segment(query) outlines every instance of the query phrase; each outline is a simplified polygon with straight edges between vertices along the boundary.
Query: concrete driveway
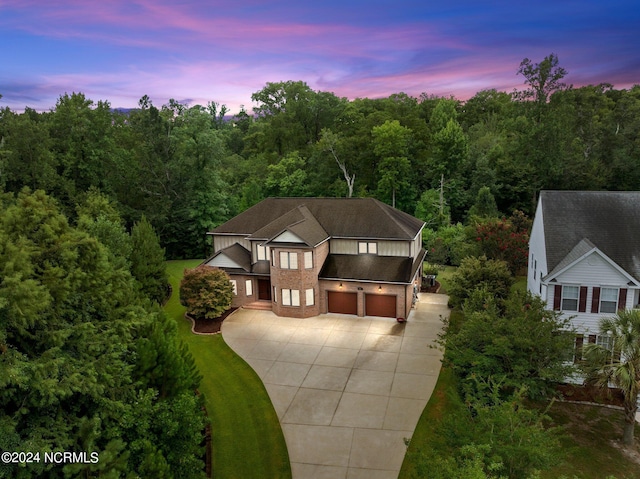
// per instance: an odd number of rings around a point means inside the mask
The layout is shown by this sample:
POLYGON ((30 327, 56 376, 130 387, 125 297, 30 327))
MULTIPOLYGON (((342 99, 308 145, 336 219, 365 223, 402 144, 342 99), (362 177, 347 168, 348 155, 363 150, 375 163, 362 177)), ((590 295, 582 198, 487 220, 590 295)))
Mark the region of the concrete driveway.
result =
POLYGON ((442 326, 441 316, 449 315, 446 295, 421 294, 417 306, 405 324, 399 324, 394 319, 330 314, 304 319, 278 317, 269 311, 241 309, 223 322, 222 333, 225 341, 253 367, 265 385, 279 418, 288 448, 294 479, 312 478, 349 479, 396 479, 406 451, 404 439, 411 437, 420 416, 433 390, 440 370, 441 351, 429 348, 442 326))

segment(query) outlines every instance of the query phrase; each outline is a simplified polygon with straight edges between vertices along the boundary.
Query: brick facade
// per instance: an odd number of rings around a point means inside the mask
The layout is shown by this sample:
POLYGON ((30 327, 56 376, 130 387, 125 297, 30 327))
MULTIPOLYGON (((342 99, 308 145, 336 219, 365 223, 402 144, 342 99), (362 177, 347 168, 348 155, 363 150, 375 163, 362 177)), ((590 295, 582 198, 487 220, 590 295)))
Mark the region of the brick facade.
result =
POLYGON ((320 315, 320 296, 318 276, 326 258, 329 253, 329 243, 325 242, 314 248, 280 247, 271 247, 273 258, 271 269, 271 284, 276 296, 272 302, 272 309, 276 315, 302 318, 320 315), (282 289, 298 291, 300 306, 292 306, 284 305, 282 299, 282 289), (280 267, 280 252, 297 255, 297 269, 288 269, 280 267), (305 268, 304 252, 313 252, 312 268, 305 268), (313 289, 314 304, 306 305, 306 293, 307 289, 313 289))

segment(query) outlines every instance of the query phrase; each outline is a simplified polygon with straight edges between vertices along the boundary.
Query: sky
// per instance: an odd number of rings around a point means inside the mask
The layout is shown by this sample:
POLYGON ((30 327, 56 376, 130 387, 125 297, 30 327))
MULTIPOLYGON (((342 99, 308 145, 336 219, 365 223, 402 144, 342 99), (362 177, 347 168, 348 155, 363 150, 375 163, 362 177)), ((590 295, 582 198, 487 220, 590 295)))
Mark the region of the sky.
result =
POLYGON ((26 106, 42 112, 53 108, 61 94, 79 92, 95 102, 106 99, 114 108, 135 108, 141 96, 148 95, 157 107, 172 99, 191 105, 213 102, 226 105, 232 113, 255 106, 250 97, 270 82, 303 80, 314 90, 331 92, 344 98, 378 98, 401 92, 417 97, 423 93, 466 100, 486 88, 509 92, 524 88, 523 77, 516 74, 521 61, 526 57, 537 63, 553 52, 568 73, 565 82, 577 86, 607 82, 622 90, 640 83, 640 2, 636 0, 439 0, 270 0, 0 0, 0 106, 21 112, 26 106))

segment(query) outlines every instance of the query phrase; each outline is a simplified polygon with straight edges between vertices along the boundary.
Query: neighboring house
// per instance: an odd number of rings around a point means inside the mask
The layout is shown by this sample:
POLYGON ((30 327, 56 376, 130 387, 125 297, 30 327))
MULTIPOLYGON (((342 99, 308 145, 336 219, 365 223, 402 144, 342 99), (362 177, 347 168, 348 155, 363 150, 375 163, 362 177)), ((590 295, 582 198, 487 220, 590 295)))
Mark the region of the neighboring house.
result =
POLYGON ((640 192, 545 191, 541 191, 529 243, 528 290, 544 299, 550 309, 562 312, 572 318, 572 323, 577 331, 574 359, 578 360, 582 358, 581 348, 585 341, 609 346, 609 337, 599 335, 599 318, 613 316, 620 309, 637 308, 640 300, 640 192))
POLYGON ((422 264, 426 253, 422 246, 421 234, 424 222, 372 198, 268 198, 211 231, 213 243, 213 255, 202 263, 225 270, 231 277, 235 293, 233 306, 241 306, 259 301, 270 302, 273 312, 279 316, 309 317, 328 312, 373 316, 382 316, 407 319, 421 280, 422 264))

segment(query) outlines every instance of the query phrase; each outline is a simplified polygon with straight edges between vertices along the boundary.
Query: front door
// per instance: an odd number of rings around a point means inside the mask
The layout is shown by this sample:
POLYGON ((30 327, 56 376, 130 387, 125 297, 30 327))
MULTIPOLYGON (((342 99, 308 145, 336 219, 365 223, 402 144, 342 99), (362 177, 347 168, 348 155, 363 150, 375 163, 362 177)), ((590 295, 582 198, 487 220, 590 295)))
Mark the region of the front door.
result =
POLYGON ((264 300, 271 301, 271 287, 269 279, 258 279, 258 300, 264 300))

